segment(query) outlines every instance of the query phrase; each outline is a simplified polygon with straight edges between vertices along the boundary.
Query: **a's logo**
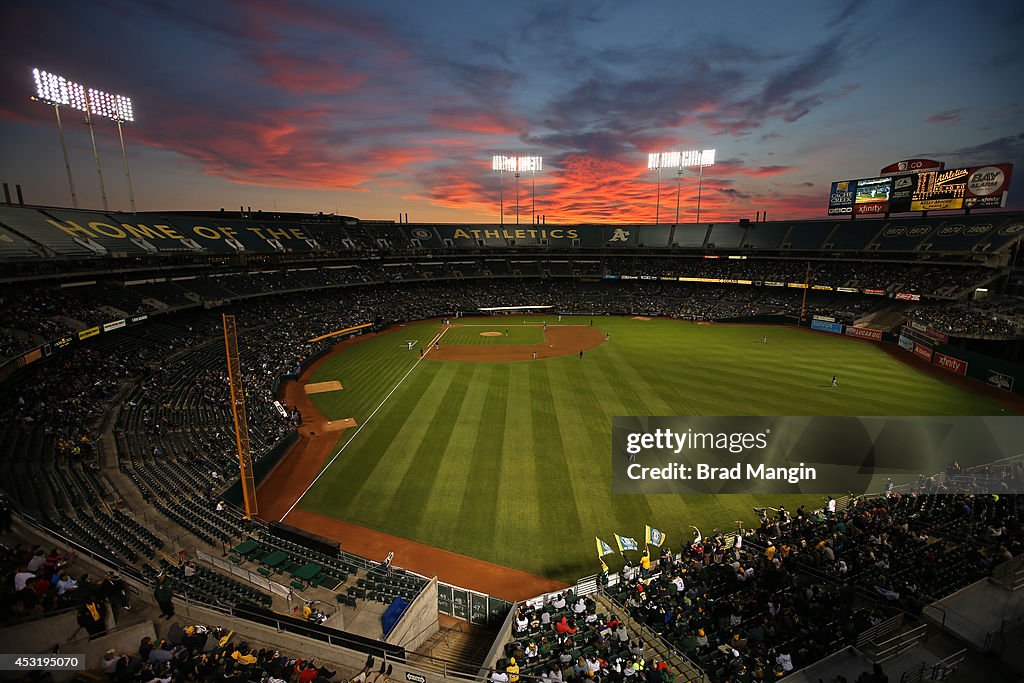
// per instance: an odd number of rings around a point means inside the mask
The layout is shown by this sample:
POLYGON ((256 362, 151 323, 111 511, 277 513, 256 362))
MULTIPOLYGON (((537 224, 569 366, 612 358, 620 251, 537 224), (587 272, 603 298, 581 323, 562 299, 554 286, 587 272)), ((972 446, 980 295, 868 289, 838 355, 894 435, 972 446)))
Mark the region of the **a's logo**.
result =
POLYGON ((965 232, 965 234, 972 235, 978 235, 983 234, 987 232, 992 228, 992 224, 979 224, 969 227, 965 232))
POLYGON ((416 228, 411 231, 412 236, 417 239, 430 239, 432 236, 431 232, 425 229, 421 228, 416 228))
POLYGON ((884 234, 888 237, 902 235, 906 232, 906 228, 902 226, 898 226, 896 227, 891 227, 887 229, 884 234))
POLYGON ((611 242, 622 241, 624 242, 629 240, 630 232, 624 229, 620 228, 616 228, 612 236, 608 241, 611 242))
POLYGON ((999 234, 1003 236, 1007 236, 1014 235, 1024 232, 1024 223, 1015 223, 1000 229, 999 234))
POLYGON ((920 226, 916 226, 910 229, 907 234, 910 236, 921 236, 925 235, 929 233, 932 227, 925 225, 920 226))
POLYGON ((407 671, 405 675, 406 680, 412 683, 426 683, 426 679, 423 675, 407 671))
POLYGON ((937 234, 941 236, 946 236, 955 235, 961 233, 964 229, 964 225, 951 225, 942 227, 937 234))
POLYGON ((984 196, 992 194, 999 190, 1003 185, 1005 178, 1002 170, 994 166, 988 166, 979 169, 971 174, 967 182, 967 188, 970 193, 977 196, 984 196))

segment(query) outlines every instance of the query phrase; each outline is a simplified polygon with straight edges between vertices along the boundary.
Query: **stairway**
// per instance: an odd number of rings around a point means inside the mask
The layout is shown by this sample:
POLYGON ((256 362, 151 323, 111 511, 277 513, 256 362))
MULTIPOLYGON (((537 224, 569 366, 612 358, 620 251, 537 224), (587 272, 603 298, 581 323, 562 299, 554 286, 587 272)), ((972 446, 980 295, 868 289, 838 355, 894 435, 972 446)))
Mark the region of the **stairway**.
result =
POLYGON ((625 608, 613 602, 603 592, 591 596, 597 603, 601 612, 615 614, 625 625, 631 637, 635 635, 641 639, 645 646, 645 658, 649 666, 655 659, 667 662, 671 672, 675 675, 674 680, 678 683, 705 683, 709 680, 703 672, 692 662, 674 649, 669 647, 665 641, 648 627, 635 620, 625 608))
POLYGON ((476 677, 494 641, 495 633, 490 630, 472 626, 460 620, 442 616, 440 623, 441 628, 418 648, 415 653, 409 653, 408 659, 424 669, 434 671, 442 674, 455 673, 476 677))

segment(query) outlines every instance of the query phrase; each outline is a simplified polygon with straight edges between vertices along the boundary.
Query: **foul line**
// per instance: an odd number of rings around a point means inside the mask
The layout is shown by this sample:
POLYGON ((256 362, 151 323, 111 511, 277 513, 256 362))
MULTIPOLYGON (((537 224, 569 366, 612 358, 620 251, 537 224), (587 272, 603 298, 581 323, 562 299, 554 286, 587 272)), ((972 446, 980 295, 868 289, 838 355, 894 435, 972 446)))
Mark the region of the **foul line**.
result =
POLYGON ((353 434, 323 468, 301 494, 280 518, 282 522, 294 509, 308 492, 352 442, 380 409, 418 365, 429 353, 435 344, 442 338, 449 328, 445 328, 430 341, 428 346, 424 353, 413 365, 368 417, 361 423, 353 434))

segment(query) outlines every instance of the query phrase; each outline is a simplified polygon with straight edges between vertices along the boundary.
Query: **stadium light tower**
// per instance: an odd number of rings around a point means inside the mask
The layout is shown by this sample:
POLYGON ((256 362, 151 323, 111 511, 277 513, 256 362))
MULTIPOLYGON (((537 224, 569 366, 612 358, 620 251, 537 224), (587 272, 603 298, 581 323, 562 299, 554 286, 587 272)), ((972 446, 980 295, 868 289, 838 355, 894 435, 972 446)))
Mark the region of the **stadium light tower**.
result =
POLYGON ((677 178, 676 222, 678 225, 679 215, 679 198, 680 194, 682 169, 695 166, 699 167, 699 177, 697 207, 697 221, 699 224, 702 183, 702 173, 703 167, 713 165, 715 157, 715 149, 701 151, 697 150, 681 152, 672 152, 652 153, 648 154, 648 170, 658 170, 658 183, 656 217, 656 224, 660 222, 660 196, 661 168, 676 168, 677 178))
POLYGON ((535 173, 542 170, 542 156, 529 156, 515 157, 496 155, 492 157, 492 171, 499 172, 500 224, 503 225, 503 193, 501 177, 504 172, 512 172, 516 180, 516 224, 519 224, 519 210, 520 206, 519 183, 521 172, 530 171, 532 178, 533 203, 534 223, 536 219, 535 212, 535 173))
POLYGON ((36 94, 33 99, 54 106, 74 207, 78 207, 59 111, 59 106, 66 106, 84 112, 85 122, 89 127, 100 187, 103 209, 109 209, 93 127, 93 119, 97 116, 113 120, 117 123, 128 186, 131 211, 135 212, 135 203, 123 137, 122 123, 134 121, 133 108, 130 98, 122 95, 115 95, 70 81, 61 76, 35 68, 33 72, 36 88, 36 94))
POLYGON ((687 153, 692 155, 696 155, 696 162, 688 165, 697 165, 699 169, 697 205, 696 210, 696 223, 700 222, 701 193, 702 187, 702 172, 704 167, 713 165, 715 160, 715 149, 710 149, 697 152, 687 153))
POLYGON ((680 152, 671 151, 673 152, 651 153, 648 156, 648 170, 657 170, 656 220, 655 224, 660 224, 660 200, 661 168, 681 168, 680 163, 680 152))

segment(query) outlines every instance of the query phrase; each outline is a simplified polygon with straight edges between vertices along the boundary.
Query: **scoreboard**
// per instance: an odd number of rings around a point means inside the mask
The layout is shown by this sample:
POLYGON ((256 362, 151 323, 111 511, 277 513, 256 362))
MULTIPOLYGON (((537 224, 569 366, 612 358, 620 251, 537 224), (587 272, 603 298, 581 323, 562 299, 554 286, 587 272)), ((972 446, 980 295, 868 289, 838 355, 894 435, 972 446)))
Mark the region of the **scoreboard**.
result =
POLYGON ((982 166, 929 171, 917 173, 832 182, 827 215, 878 215, 893 213, 938 210, 957 210, 977 208, 1005 208, 1013 165, 1008 163, 982 166))

